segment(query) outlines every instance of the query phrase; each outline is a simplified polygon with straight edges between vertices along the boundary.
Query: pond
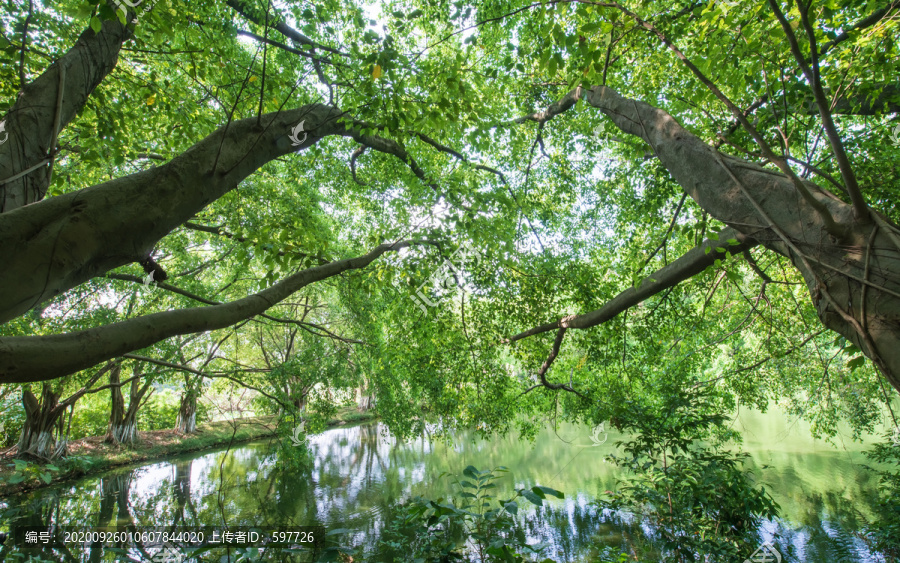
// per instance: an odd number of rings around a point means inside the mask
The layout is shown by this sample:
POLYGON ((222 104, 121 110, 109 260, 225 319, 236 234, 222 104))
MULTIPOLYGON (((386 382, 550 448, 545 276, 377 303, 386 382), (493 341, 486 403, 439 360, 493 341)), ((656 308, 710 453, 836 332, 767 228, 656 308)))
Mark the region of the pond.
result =
MULTIPOLYGON (((177 526, 319 526, 340 532, 329 536, 343 545, 355 546, 365 553, 354 560, 377 561, 372 552, 395 502, 418 494, 432 499, 452 491, 450 479, 438 477, 443 472, 461 473, 468 464, 483 470, 503 465, 511 470, 497 482, 501 495, 525 486, 544 485, 563 491, 567 498, 519 512, 531 540, 550 543, 544 555, 556 561, 592 561, 603 546, 624 547, 635 528, 597 509, 591 502, 605 491, 614 489, 619 470, 603 460, 620 437, 613 432, 598 435, 604 443, 595 445, 590 428, 568 425, 542 431, 532 445, 511 436, 484 441, 462 433, 450 445, 422 438, 404 443, 390 436, 380 423, 332 429, 309 439, 315 460, 307 471, 286 472, 278 469, 278 445, 264 441, 125 468, 0 501, 0 529, 15 533, 0 550, 0 561, 22 561, 23 527, 75 529, 104 526, 166 528, 177 526)), ((855 534, 869 514, 876 478, 863 467, 865 445, 837 436, 835 445, 812 439, 804 423, 790 422, 776 410, 765 414, 744 411, 736 418, 736 427, 744 433, 744 450, 751 454, 749 464, 782 508, 780 518, 762 525, 762 537, 773 542, 785 562, 880 562, 855 534)), ((31 552, 34 561, 145 561, 157 556, 158 547, 103 547, 98 543, 39 548, 31 552)), ((238 549, 223 556, 195 553, 187 561, 239 561, 238 549)), ((305 560, 301 549, 295 559, 284 560, 305 560)))

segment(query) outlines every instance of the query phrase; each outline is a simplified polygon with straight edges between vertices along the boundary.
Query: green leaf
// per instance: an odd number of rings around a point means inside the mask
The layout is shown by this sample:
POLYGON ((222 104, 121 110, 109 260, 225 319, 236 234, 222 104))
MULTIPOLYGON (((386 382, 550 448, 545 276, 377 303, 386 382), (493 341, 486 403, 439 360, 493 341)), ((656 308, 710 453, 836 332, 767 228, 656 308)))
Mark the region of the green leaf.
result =
POLYGON ((542 506, 543 502, 541 498, 533 492, 524 488, 520 493, 524 498, 533 504, 537 506, 542 506))
POLYGON ((559 499, 564 499, 564 493, 549 487, 543 486, 537 486, 532 488, 532 492, 533 491, 539 490, 546 495, 550 495, 555 497, 559 499))
POLYGON ((97 16, 93 16, 90 21, 90 26, 92 30, 96 33, 100 33, 102 26, 102 22, 97 16))
POLYGON ((857 356, 847 362, 847 366, 852 370, 855 370, 865 364, 866 358, 865 356, 857 356))

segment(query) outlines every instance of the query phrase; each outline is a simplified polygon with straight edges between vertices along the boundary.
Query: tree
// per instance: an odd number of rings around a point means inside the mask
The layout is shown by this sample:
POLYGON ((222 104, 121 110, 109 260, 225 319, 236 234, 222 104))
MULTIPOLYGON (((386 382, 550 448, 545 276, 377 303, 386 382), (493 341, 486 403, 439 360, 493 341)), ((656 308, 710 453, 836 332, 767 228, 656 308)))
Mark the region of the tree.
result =
POLYGON ((42 382, 40 399, 27 387, 22 390, 22 399, 25 415, 25 420, 17 446, 17 455, 31 455, 46 459, 54 459, 65 455, 67 451, 68 434, 64 415, 66 411, 72 408, 79 399, 87 393, 97 392, 113 385, 91 388, 106 372, 119 369, 115 362, 107 362, 103 368, 96 371, 82 387, 64 400, 60 400, 64 381, 59 381, 54 384, 42 382))
MULTIPOLYGON (((378 29, 367 23, 363 7, 324 0, 309 8, 274 9, 260 2, 229 0, 179 12, 160 9, 126 14, 102 2, 88 15, 73 1, 39 13, 38 22, 61 29, 57 44, 36 46, 26 28, 18 44, 20 93, 7 107, 8 142, 0 145, 0 323, 0 383, 52 380, 182 335, 224 329, 257 317, 299 290, 373 267, 379 278, 397 276, 403 263, 382 256, 401 249, 435 248, 446 259, 451 239, 465 236, 481 248, 495 274, 468 275, 489 302, 470 301, 480 326, 505 331, 509 343, 554 330, 557 335, 535 381, 546 390, 580 393, 573 384, 552 383, 548 375, 569 330, 597 327, 616 319, 627 331, 627 311, 713 269, 751 269, 767 284, 803 282, 819 321, 860 350, 895 389, 900 390, 900 229, 896 225, 897 148, 886 143, 889 113, 898 111, 895 1, 874 10, 849 0, 821 6, 800 2, 705 3, 564 1, 458 4, 418 2, 384 12, 378 29), (83 283, 117 291, 141 278, 200 306, 142 307, 140 315, 47 332, 34 327, 28 311, 62 302, 83 283), (213 248, 224 241, 232 247, 197 268, 207 276, 197 293, 167 282, 196 242, 213 248), (589 294, 600 268, 630 271, 624 279, 589 294), (608 240, 601 222, 623 224, 634 244, 608 240), (518 291, 530 275, 544 278, 535 297, 518 291), (262 198, 235 213, 243 189, 262 198), (604 214, 588 210, 592 202, 617 200, 604 214), (108 80, 113 75, 148 84, 137 89, 108 80), (603 241, 604 255, 592 254, 584 240, 603 241), (234 264, 233 277, 214 267, 217 260, 234 264), (666 206, 677 201, 671 220, 659 220, 666 206), (540 323, 560 307, 572 314, 540 323), (281 212, 303 216, 300 223, 281 220, 281 212), (173 132, 165 140, 144 124, 173 132), (57 61, 48 65, 40 53, 49 49, 57 61), (516 303, 522 311, 496 319, 516 303), (228 301, 210 299, 225 289, 228 301)), ((461 342, 485 341, 460 320, 461 342)), ((480 386, 479 366, 465 357, 469 381, 480 386)))
POLYGON ((137 415, 139 410, 149 399, 153 392, 151 386, 153 382, 151 378, 147 378, 143 386, 140 385, 141 373, 136 365, 134 375, 131 379, 131 383, 128 404, 126 409, 124 397, 121 390, 120 373, 121 369, 117 366, 110 370, 110 379, 111 407, 109 424, 106 437, 106 443, 132 445, 137 441, 137 415))

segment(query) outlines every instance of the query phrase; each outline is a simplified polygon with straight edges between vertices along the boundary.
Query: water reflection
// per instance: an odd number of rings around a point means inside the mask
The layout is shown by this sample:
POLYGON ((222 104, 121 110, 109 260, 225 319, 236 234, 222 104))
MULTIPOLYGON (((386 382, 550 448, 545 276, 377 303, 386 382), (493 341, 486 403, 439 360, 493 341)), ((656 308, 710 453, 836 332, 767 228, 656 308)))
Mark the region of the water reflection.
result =
MULTIPOLYGON (((0 551, 0 562, 13 561, 25 544, 21 528, 34 525, 50 531, 59 526, 114 526, 121 530, 148 527, 173 529, 182 526, 258 526, 317 525, 351 530, 337 537, 342 544, 364 550, 362 561, 379 560, 373 551, 391 515, 392 503, 418 495, 434 498, 451 493, 451 480, 437 478, 444 471, 460 471, 469 464, 481 469, 504 465, 513 471, 497 483, 506 490, 542 484, 565 491, 566 500, 550 502, 539 510, 523 506, 520 515, 529 543, 541 541, 551 544, 545 555, 559 561, 594 561, 608 550, 625 552, 651 532, 625 515, 599 511, 591 501, 616 485, 617 469, 603 460, 620 437, 611 432, 609 441, 599 447, 590 447, 590 429, 570 425, 542 432, 534 444, 523 443, 511 436, 485 441, 458 434, 452 444, 430 440, 427 435, 406 444, 389 435, 380 424, 332 429, 309 440, 315 457, 312 466, 302 471, 285 471, 278 462, 278 444, 265 441, 116 471, 7 500, 8 506, 0 505, 0 528, 9 527, 12 534, 0 551)), ((875 481, 860 465, 862 448, 839 450, 796 437, 784 438, 777 429, 766 429, 781 440, 752 435, 746 444, 756 473, 781 505, 783 519, 764 523, 760 535, 774 543, 787 562, 802 561, 879 562, 854 533, 869 513, 875 481)), ((29 550, 29 554, 50 561, 145 561, 155 553, 156 547, 136 545, 102 546, 98 544, 29 550)), ((192 554, 191 561, 219 561, 220 552, 203 551, 192 554)), ((310 560, 309 553, 285 559, 270 552, 276 560, 310 560)))

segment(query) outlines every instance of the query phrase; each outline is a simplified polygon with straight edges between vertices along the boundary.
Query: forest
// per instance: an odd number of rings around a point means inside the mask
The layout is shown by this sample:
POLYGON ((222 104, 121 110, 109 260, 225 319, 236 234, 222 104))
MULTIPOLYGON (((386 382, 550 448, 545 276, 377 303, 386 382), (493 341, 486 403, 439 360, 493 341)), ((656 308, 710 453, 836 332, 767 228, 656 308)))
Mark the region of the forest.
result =
POLYGON ((752 561, 900 562, 900 0, 347 0, 210 0, 2 0, 0 14, 0 562, 37 561, 752 561), (84 525, 104 530, 225 526, 315 527, 316 544, 156 544, 139 541, 70 545, 59 541, 57 527, 84 525), (57 544, 26 545, 26 531, 51 533, 57 544), (148 485, 154 470, 173 473, 148 485))

